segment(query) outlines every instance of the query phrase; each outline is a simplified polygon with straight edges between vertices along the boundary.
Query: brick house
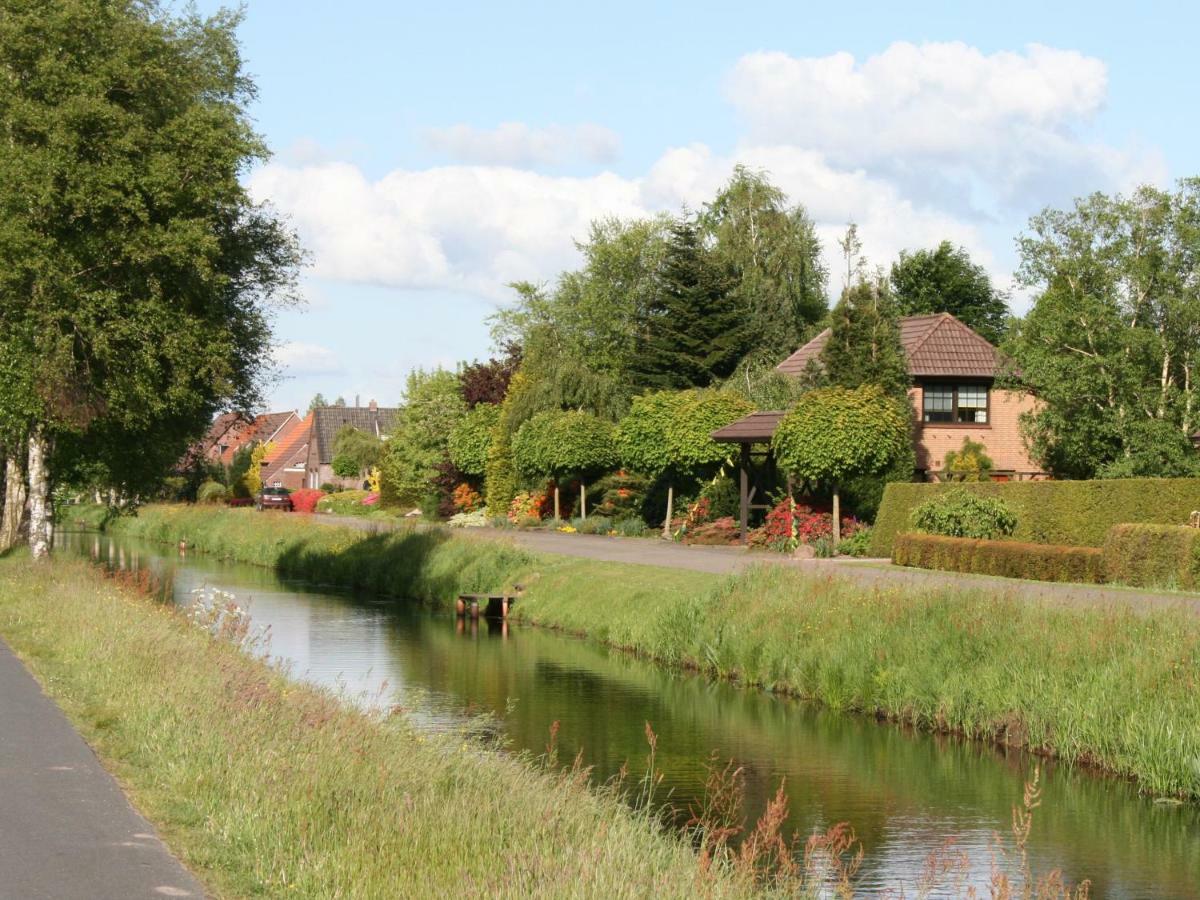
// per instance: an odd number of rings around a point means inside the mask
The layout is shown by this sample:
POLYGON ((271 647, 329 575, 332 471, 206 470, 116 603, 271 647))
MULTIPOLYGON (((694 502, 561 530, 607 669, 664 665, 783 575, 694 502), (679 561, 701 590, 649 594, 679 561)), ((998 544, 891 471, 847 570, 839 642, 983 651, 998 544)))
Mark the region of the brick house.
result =
POLYGON ((383 439, 387 438, 399 411, 395 408, 380 408, 373 399, 366 407, 320 407, 313 410, 311 436, 307 446, 304 481, 306 487, 317 488, 325 484, 332 484, 341 489, 354 489, 362 487, 362 479, 357 477, 346 478, 335 475, 332 465, 337 434, 348 425, 383 439))
MULTIPOLYGON (((913 407, 916 425, 914 436, 918 477, 923 480, 936 480, 947 451, 960 449, 965 437, 982 444, 994 463, 993 478, 1000 480, 1024 480, 1042 478, 1047 474, 1029 456, 1020 433, 1019 416, 1035 408, 1036 401, 1028 393, 995 388, 994 382, 1004 361, 997 348, 949 313, 904 317, 900 321, 900 336, 913 380, 909 395, 913 407)), ((778 365, 778 371, 799 376, 811 362, 817 361, 830 334, 826 329, 778 365)))
POLYGON ((273 441, 291 424, 300 419, 293 410, 260 414, 252 418, 240 412, 225 413, 217 417, 191 455, 199 454, 205 460, 228 467, 239 450, 248 445, 273 441))
MULTIPOLYGON (((940 314, 906 317, 900 320, 900 337, 913 383, 908 393, 914 414, 915 480, 938 480, 947 451, 960 449, 965 437, 982 444, 994 464, 992 477, 997 480, 1028 480, 1048 477, 1029 455, 1020 432, 1019 421, 1021 414, 1036 408, 1036 400, 1028 393, 997 388, 995 383, 1004 361, 998 349, 951 314, 940 314)), ((711 436, 718 442, 740 445, 740 529, 745 541, 749 510, 768 508, 766 504, 754 502, 758 490, 750 484, 753 456, 770 457, 761 447, 768 445, 785 412, 755 412, 719 430, 711 436)), ((827 328, 777 366, 778 371, 797 377, 811 365, 817 365, 830 333, 827 328)))
POLYGON ((313 414, 311 413, 303 419, 293 419, 277 435, 272 447, 262 459, 261 480, 265 487, 283 487, 294 491, 304 486, 308 449, 311 438, 313 414))

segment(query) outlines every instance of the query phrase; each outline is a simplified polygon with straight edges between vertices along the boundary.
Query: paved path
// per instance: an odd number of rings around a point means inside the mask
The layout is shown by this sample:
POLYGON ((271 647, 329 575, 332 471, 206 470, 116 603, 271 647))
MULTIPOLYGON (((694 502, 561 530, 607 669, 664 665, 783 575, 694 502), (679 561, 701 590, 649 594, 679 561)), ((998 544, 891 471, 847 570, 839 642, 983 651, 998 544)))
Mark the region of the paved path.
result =
MULTIPOLYGON (((561 533, 552 531, 498 531, 486 528, 468 528, 455 531, 468 538, 511 541, 532 551, 608 561, 651 565, 719 574, 733 573, 755 564, 781 565, 817 575, 846 578, 868 587, 892 587, 977 589, 1029 599, 1075 605, 1107 606, 1115 604, 1134 605, 1137 609, 1182 608, 1200 615, 1200 595, 1145 591, 1096 585, 1081 585, 1023 581, 964 573, 942 572, 895 566, 886 560, 799 560, 780 554, 748 551, 738 547, 712 547, 685 545, 647 539, 561 533)), ((311 520, 323 525, 342 525, 375 532, 392 530, 395 522, 349 516, 315 515, 311 520)))
POLYGON ((0 897, 4 900, 133 900, 170 897, 204 898, 203 888, 166 849, 149 823, 133 810, 116 781, 102 768, 93 753, 4 642, 0 640, 0 897))

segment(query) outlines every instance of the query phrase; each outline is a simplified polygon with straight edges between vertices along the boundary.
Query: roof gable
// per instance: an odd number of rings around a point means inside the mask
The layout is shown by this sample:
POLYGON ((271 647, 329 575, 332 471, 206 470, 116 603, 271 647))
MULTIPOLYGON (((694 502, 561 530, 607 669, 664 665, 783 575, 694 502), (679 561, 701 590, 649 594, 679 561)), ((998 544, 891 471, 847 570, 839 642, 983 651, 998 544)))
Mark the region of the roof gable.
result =
POLYGON ((399 411, 395 408, 372 407, 319 407, 313 411, 313 429, 312 440, 315 446, 318 464, 327 464, 332 462, 335 441, 338 432, 347 425, 382 438, 389 433, 399 411))
MULTIPOLYGON (((913 377, 996 377, 1001 364, 1001 356, 998 350, 984 338, 949 313, 904 317, 899 320, 900 340, 905 353, 909 371, 913 377)), ((778 371, 792 375, 801 375, 810 363, 819 365, 821 353, 831 335, 827 328, 776 366, 778 371)))

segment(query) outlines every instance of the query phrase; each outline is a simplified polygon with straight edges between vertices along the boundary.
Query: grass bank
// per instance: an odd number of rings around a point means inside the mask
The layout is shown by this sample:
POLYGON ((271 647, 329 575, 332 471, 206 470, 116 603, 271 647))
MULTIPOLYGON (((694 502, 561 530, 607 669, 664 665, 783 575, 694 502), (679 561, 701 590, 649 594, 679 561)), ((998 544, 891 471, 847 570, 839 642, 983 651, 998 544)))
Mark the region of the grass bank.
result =
POLYGON ((646 816, 630 812, 615 793, 588 789, 580 773, 553 774, 524 760, 461 739, 418 734, 399 716, 370 715, 347 706, 326 692, 294 682, 180 615, 102 576, 94 567, 70 561, 39 565, 14 556, 0 561, 0 634, 18 652, 179 856, 220 896, 376 897, 441 896, 744 896, 752 891, 746 877, 720 867, 703 872, 692 849, 646 816))
POLYGON ((516 613, 529 622, 581 634, 664 662, 815 700, 835 708, 902 721, 924 729, 953 732, 1088 764, 1137 780, 1151 794, 1200 799, 1200 619, 1186 612, 1137 613, 1127 606, 1108 608, 1059 607, 983 590, 868 588, 835 578, 811 576, 779 566, 760 566, 731 577, 526 553, 508 544, 427 532, 378 536, 308 524, 301 518, 149 507, 138 519, 120 521, 119 530, 161 540, 188 539, 193 546, 322 581, 443 602, 461 590, 491 590, 516 580, 528 586, 516 613))

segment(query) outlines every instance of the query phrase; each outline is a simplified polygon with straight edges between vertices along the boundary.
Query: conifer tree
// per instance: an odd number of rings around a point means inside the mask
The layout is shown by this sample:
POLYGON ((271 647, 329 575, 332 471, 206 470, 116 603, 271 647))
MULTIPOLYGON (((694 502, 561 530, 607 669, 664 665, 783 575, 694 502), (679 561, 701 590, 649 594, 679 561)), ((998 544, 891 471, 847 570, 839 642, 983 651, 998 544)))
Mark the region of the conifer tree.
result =
POLYGON ((683 218, 671 226, 660 289, 639 316, 637 353, 632 366, 632 377, 636 387, 655 389, 682 389, 707 386, 730 375, 747 349, 746 329, 727 277, 704 245, 700 232, 692 218, 683 218))
POLYGON ((831 314, 830 336, 821 352, 821 362, 828 382, 833 385, 854 389, 866 384, 877 384, 887 395, 902 399, 906 397, 910 382, 905 355, 901 344, 897 312, 886 282, 879 280, 859 280, 846 289, 831 314))

